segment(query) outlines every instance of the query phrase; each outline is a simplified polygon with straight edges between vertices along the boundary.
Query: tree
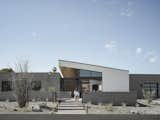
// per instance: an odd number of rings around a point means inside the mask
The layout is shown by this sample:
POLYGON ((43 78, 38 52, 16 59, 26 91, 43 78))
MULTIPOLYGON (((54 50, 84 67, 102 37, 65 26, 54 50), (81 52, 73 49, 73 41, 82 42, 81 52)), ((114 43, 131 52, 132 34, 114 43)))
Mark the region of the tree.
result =
POLYGON ((29 91, 28 93, 30 86, 31 74, 28 74, 29 64, 30 63, 26 60, 22 60, 24 61, 20 61, 15 64, 15 71, 17 72, 16 75, 15 80, 14 78, 15 84, 15 88, 17 100, 18 103, 21 108, 26 106, 26 103, 29 102, 29 91))
POLYGON ((9 73, 14 72, 12 68, 4 68, 0 70, 0 73, 9 73))
MULTIPOLYGON (((52 101, 55 102, 56 102, 57 98, 56 93, 56 88, 52 86, 51 86, 49 87, 48 88, 48 92, 52 94, 52 101)), ((58 69, 54 66, 52 69, 52 72, 51 70, 50 75, 55 74, 57 70, 58 69)))
POLYGON ((56 73, 57 69, 55 66, 52 68, 52 73, 56 73))
POLYGON ((55 102, 56 102, 56 91, 55 87, 48 87, 48 93, 49 91, 52 95, 52 101, 55 102))

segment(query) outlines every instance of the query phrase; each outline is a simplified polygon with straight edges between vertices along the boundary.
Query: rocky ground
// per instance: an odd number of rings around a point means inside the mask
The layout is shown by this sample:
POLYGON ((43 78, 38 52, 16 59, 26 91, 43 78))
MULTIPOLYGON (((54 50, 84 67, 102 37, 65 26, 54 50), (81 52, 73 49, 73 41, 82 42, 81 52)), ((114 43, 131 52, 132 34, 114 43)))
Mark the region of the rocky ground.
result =
POLYGON ((145 107, 141 107, 137 105, 138 106, 127 106, 123 104, 122 106, 112 106, 111 104, 101 105, 90 105, 90 108, 88 109, 88 113, 93 114, 160 114, 160 99, 156 99, 158 100, 153 100, 152 102, 148 104, 149 103, 145 100, 138 100, 138 104, 139 103, 146 105, 145 107))
POLYGON ((19 107, 17 103, 18 102, 0 102, 0 112, 54 112, 57 104, 52 102, 28 102, 30 103, 25 106, 27 107, 21 108, 19 107))
POLYGON ((88 113, 93 114, 160 114, 160 106, 154 107, 134 107, 128 106, 124 107, 120 106, 112 106, 112 108, 106 108, 106 106, 94 106, 92 105, 88 112, 88 113))
MULTIPOLYGON (((97 105, 88 104, 88 113, 91 114, 160 114, 160 99, 158 100, 154 100, 149 104, 144 100, 138 100, 138 102, 143 103, 148 106, 144 107, 136 106, 127 106, 124 104, 121 105, 123 106, 112 106, 112 104, 108 104, 102 105, 101 104, 97 105)), ((57 105, 57 103, 49 102, 30 102, 29 103, 26 107, 20 109, 17 103, 18 102, 11 102, 5 101, 7 102, 0 102, 0 112, 43 112, 52 113, 56 113, 60 114, 56 111, 57 105)), ((67 113, 72 113, 73 111, 74 110, 70 111, 67 113)), ((61 111, 61 114, 63 114, 63 111, 61 111)), ((75 110, 74 112, 76 112, 75 110)))

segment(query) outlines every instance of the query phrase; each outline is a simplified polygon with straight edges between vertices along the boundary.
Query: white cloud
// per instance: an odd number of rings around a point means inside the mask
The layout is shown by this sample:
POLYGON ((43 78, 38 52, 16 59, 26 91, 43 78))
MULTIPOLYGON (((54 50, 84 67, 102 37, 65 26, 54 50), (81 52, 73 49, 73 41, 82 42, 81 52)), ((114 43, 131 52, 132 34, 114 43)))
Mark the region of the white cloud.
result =
POLYGON ((152 50, 152 51, 147 52, 146 56, 145 56, 148 62, 153 63, 157 62, 158 58, 158 56, 156 52, 157 51, 152 50))
POLYGON ((126 5, 126 6, 121 9, 120 14, 122 16, 131 17, 134 13, 134 8, 133 10, 134 4, 134 2, 132 1, 128 1, 126 5))
POLYGON ((158 57, 156 56, 152 56, 154 57, 149 58, 149 62, 151 63, 155 63, 156 62, 158 57))
POLYGON ((142 53, 142 48, 137 48, 136 51, 137 56, 138 55, 142 53))
POLYGON ((37 33, 35 32, 30 33, 32 34, 32 37, 37 37, 37 33))
POLYGON ((141 57, 143 57, 145 61, 149 62, 150 63, 156 63, 158 59, 158 56, 156 51, 154 50, 149 51, 147 52, 143 51, 143 49, 139 47, 139 48, 136 49, 136 55, 141 55, 141 57))
POLYGON ((117 43, 114 41, 110 41, 105 44, 105 48, 110 49, 116 48, 117 47, 117 43))
POLYGON ((123 8, 120 13, 121 16, 125 16, 129 17, 133 15, 134 13, 133 9, 132 9, 128 7, 127 8, 123 8))

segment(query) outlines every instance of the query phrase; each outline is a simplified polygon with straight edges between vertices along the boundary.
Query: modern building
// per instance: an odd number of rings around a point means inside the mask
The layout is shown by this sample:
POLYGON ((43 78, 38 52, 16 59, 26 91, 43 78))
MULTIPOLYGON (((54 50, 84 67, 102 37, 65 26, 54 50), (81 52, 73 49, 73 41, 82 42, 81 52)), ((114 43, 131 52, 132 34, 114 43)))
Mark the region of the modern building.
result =
POLYGON ((129 71, 127 70, 118 69, 106 67, 95 65, 81 63, 69 61, 59 60, 59 65, 61 72, 63 76, 62 87, 61 85, 62 90, 72 91, 73 90, 76 88, 77 88, 82 91, 87 91, 89 92, 94 91, 113 92, 129 92, 129 71))
MULTIPOLYGON (((143 91, 148 91, 154 93, 154 98, 160 98, 160 75, 148 74, 129 74, 129 71, 120 69, 112 68, 96 65, 95 65, 63 60, 59 60, 59 66, 61 74, 57 72, 55 73, 27 73, 26 78, 29 78, 31 81, 31 89, 30 91, 31 99, 35 99, 39 98, 43 100, 52 98, 48 91, 48 87, 52 87, 58 92, 71 92, 76 89, 80 91, 83 102, 102 102, 100 103, 112 102, 116 104, 121 104, 119 103, 125 102, 129 104, 135 104, 137 98, 143 98, 143 91)), ((15 88, 14 81, 21 73, 10 72, 8 73, 0 73, 0 100, 4 100, 8 99, 12 100, 16 99, 15 96, 15 88)))
POLYGON ((111 92, 127 92, 136 91, 137 93, 137 98, 143 98, 143 91, 155 92, 155 98, 159 98, 160 96, 160 74, 129 74, 129 71, 127 70, 112 68, 96 65, 87 64, 83 63, 76 62, 63 60, 59 60, 59 66, 62 74, 61 89, 62 90, 67 91, 71 91, 76 88, 80 89, 82 91, 86 91, 90 92, 94 91, 111 92))

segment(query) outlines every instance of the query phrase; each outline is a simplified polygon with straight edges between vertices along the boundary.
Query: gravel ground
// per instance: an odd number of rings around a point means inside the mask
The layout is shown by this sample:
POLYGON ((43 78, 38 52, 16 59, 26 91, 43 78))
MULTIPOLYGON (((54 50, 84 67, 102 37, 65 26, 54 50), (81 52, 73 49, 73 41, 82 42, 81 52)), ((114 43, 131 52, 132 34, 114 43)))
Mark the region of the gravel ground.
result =
MULTIPOLYGON (((55 104, 51 102, 29 102, 28 106, 27 104, 26 107, 22 108, 19 108, 18 104, 16 103, 18 102, 0 102, 0 112, 32 112, 32 106, 43 105, 50 106, 48 107, 55 108, 56 104, 55 104)), ((45 111, 45 110, 43 112, 52 112, 47 110, 45 111)))
POLYGON ((160 114, 160 106, 154 107, 132 107, 128 106, 124 107, 120 106, 113 106, 112 109, 108 110, 108 108, 107 110, 105 106, 93 106, 92 104, 91 108, 90 108, 88 113, 93 114, 160 114))
MULTIPOLYGON (((151 103, 149 107, 142 107, 126 106, 113 106, 109 104, 105 105, 93 105, 91 104, 87 106, 89 106, 88 113, 91 114, 160 114, 160 98, 159 100, 155 100, 151 103)), ((32 106, 41 105, 42 105, 42 104, 50 107, 51 108, 55 108, 56 106, 57 105, 51 102, 29 102, 29 106, 28 104, 27 106, 23 108, 19 108, 17 102, 0 102, 0 112, 32 112, 32 106)), ((54 111, 48 110, 43 110, 43 112, 51 113, 54 111)), ((141 103, 146 102, 145 100, 140 100, 141 103)))
POLYGON ((156 99, 158 100, 153 100, 149 105, 146 100, 137 100, 141 103, 145 103, 144 104, 149 106, 145 107, 141 107, 127 106, 111 106, 110 104, 104 105, 90 105, 90 107, 88 111, 88 113, 93 114, 160 114, 160 99, 156 99))

